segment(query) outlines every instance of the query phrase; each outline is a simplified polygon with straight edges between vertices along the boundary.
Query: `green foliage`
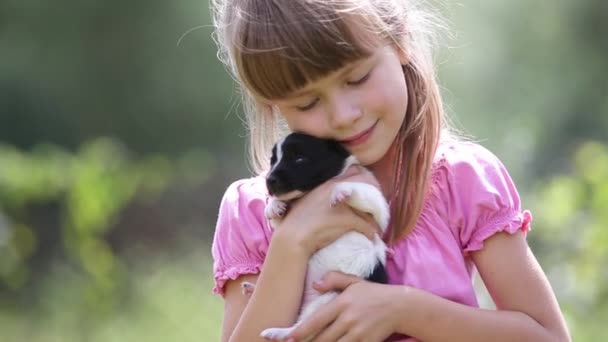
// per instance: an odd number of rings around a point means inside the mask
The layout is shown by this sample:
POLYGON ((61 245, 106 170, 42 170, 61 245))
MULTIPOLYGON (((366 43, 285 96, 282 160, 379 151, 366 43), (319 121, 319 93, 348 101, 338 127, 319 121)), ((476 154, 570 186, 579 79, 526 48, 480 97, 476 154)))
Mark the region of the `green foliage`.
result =
POLYGON ((156 342, 177 341, 184 342, 193 341, 219 341, 219 328, 221 321, 222 300, 210 294, 211 285, 209 256, 205 252, 209 249, 209 245, 197 246, 182 244, 183 251, 179 258, 171 258, 166 255, 158 255, 140 260, 130 273, 130 295, 123 300, 126 301, 110 315, 98 316, 93 315, 77 294, 88 285, 88 281, 79 273, 64 265, 57 264, 55 270, 41 279, 41 302, 35 310, 26 314, 0 310, 1 342, 4 337, 11 339, 5 341, 51 342, 78 342, 82 341, 103 342, 144 341, 156 342))
POLYGON ((608 214, 607 210, 608 200, 608 146, 598 142, 586 142, 578 148, 572 159, 572 171, 568 174, 557 175, 540 184, 535 201, 535 225, 537 230, 542 230, 542 234, 535 234, 536 242, 543 247, 543 264, 551 276, 561 303, 565 310, 576 341, 594 341, 608 338, 608 333, 605 328, 605 318, 608 312, 608 270, 605 266, 608 262, 608 214))
POLYGON ((133 160, 124 146, 109 138, 101 138, 86 143, 74 154, 57 147, 48 145, 38 146, 30 152, 24 152, 7 145, 0 146, 0 157, 4 172, 0 173, 0 206, 4 211, 0 225, 0 233, 4 238, 0 240, 0 281, 9 289, 17 291, 27 285, 30 272, 30 260, 36 253, 40 240, 37 232, 47 227, 32 227, 28 216, 30 206, 42 203, 54 203, 60 209, 61 225, 60 232, 64 253, 83 273, 88 284, 81 290, 92 311, 109 312, 118 304, 120 287, 125 285, 127 275, 124 266, 105 239, 106 234, 115 226, 115 221, 122 211, 133 201, 140 200, 152 201, 166 189, 169 183, 179 181, 188 185, 204 180, 210 162, 203 152, 192 150, 173 164, 166 157, 152 156, 139 160, 133 160))
POLYGON ((63 210, 63 230, 66 249, 78 264, 92 277, 99 288, 109 290, 115 287, 112 283, 120 278, 113 254, 103 240, 103 235, 112 225, 112 221, 132 198, 138 188, 151 186, 161 191, 170 175, 167 165, 150 169, 145 167, 145 163, 131 163, 127 161, 125 153, 116 142, 105 139, 99 139, 83 146, 77 154, 72 155, 56 147, 42 146, 36 149, 30 154, 19 151, 9 146, 1 146, 0 155, 5 171, 0 179, 0 204, 9 216, 9 224, 3 228, 10 237, 10 243, 2 247, 3 264, 0 275, 9 287, 15 289, 23 286, 27 279, 28 268, 27 262, 36 250, 37 238, 26 219, 28 205, 38 202, 59 202, 63 210))
POLYGON ((134 0, 127 5, 121 1, 102 1, 96 0, 80 2, 57 0, 51 5, 42 1, 23 1, 7 0, 0 3, 2 62, 0 66, 0 139, 27 149, 41 141, 49 141, 74 148, 101 135, 112 135, 139 153, 180 153, 191 148, 203 146, 238 152, 242 143, 237 115, 231 109, 231 80, 217 59, 211 35, 208 1, 183 0, 177 3, 134 0))

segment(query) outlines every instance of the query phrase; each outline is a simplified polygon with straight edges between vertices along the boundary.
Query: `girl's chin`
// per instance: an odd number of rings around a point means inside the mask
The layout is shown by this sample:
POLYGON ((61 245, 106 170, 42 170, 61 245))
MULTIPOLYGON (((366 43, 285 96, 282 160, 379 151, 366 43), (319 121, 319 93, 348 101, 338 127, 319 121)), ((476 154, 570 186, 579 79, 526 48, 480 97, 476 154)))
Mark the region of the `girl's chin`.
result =
POLYGON ((372 149, 365 151, 365 153, 356 153, 355 156, 362 165, 368 168, 375 168, 383 165, 387 165, 390 158, 387 157, 388 151, 384 150, 375 150, 372 149))

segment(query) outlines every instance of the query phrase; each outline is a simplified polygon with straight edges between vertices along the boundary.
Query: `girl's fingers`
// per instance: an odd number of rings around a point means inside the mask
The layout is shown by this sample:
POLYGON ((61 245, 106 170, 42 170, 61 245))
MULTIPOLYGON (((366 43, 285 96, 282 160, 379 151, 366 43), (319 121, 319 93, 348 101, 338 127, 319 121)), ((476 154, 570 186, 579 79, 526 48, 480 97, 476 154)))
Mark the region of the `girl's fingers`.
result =
POLYGON ((362 225, 362 231, 359 231, 367 236, 371 240, 373 240, 376 234, 381 234, 381 230, 379 225, 371 214, 358 211, 354 210, 355 214, 362 218, 367 224, 362 225))
POLYGON ((348 333, 348 329, 347 325, 338 322, 334 322, 328 326, 328 327, 318 334, 314 339, 315 342, 332 342, 340 340, 344 336, 348 333))
POLYGON ((380 229, 373 219, 370 219, 368 214, 364 214, 355 212, 356 216, 351 220, 348 221, 352 222, 349 225, 346 220, 344 222, 345 225, 344 228, 349 228, 350 230, 358 232, 366 236, 369 240, 374 240, 375 236, 380 233, 380 229))
MULTIPOLYGON (((340 312, 340 307, 336 305, 335 300, 323 306, 309 318, 301 323, 294 331, 287 336, 287 340, 300 341, 304 341, 308 338, 318 334, 321 331, 332 323, 338 316, 340 312)), ((314 341, 317 341, 316 337, 314 341)))
POLYGON ((348 342, 359 341, 355 339, 347 333, 347 334, 336 340, 338 342, 348 342))
POLYGON ((379 188, 379 183, 372 173, 370 171, 359 165, 354 165, 356 166, 351 166, 347 172, 336 179, 336 181, 351 181, 368 183, 375 186, 379 188))
POLYGON ((376 234, 380 234, 381 230, 378 224, 370 214, 355 210, 345 204, 341 204, 334 207, 335 213, 337 214, 332 221, 332 225, 334 225, 341 228, 340 236, 348 231, 355 231, 365 235, 368 239, 373 240, 376 234))
POLYGON ((330 291, 343 291, 349 286, 353 284, 364 280, 360 278, 352 275, 345 274, 340 272, 327 272, 320 281, 315 282, 314 285, 315 289, 322 293, 330 291))
POLYGON ((354 333, 352 330, 348 330, 345 335, 334 341, 341 342, 348 342, 369 341, 380 341, 380 339, 370 339, 368 335, 364 340, 359 334, 354 333))

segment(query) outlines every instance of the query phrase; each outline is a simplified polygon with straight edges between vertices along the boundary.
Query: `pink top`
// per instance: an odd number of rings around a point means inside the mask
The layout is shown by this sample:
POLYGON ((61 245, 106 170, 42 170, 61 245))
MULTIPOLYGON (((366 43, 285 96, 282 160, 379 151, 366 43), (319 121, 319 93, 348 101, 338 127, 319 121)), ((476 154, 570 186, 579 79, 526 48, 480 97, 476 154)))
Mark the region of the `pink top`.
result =
MULTIPOLYGON (((403 284, 425 290, 447 299, 474 307, 478 304, 473 285, 474 265, 469 253, 483 248, 483 241, 497 232, 505 231, 511 234, 521 230, 525 234, 530 228, 531 214, 521 210, 518 192, 503 165, 496 156, 481 146, 471 143, 455 143, 440 147, 433 167, 431 188, 425 200, 421 215, 414 229, 407 237, 397 241, 389 249, 386 267, 390 284, 403 284)), ((213 292, 223 295, 225 282, 244 274, 258 274, 261 268, 273 233, 263 213, 267 195, 263 177, 255 177, 234 182, 227 190, 221 203, 212 249, 215 286, 213 292)))

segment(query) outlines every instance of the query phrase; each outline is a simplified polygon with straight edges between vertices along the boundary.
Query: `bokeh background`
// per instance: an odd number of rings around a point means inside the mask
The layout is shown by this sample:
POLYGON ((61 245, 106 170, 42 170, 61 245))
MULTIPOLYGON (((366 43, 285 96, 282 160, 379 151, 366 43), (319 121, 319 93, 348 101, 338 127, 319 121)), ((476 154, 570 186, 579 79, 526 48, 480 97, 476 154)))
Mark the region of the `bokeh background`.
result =
MULTIPOLYGON (((232 180, 250 175, 244 156, 245 135, 233 83, 216 58, 207 0, 142 1, 3 0, 0 4, 0 341, 218 341, 223 301, 212 293, 210 245, 221 194, 232 180)), ((608 110, 608 2, 603 0, 559 1, 524 0, 496 1, 432 1, 450 24, 452 37, 443 41, 437 62, 446 101, 454 123, 496 153, 508 167, 535 221, 528 239, 555 288, 575 341, 599 341, 608 339, 608 110)))

